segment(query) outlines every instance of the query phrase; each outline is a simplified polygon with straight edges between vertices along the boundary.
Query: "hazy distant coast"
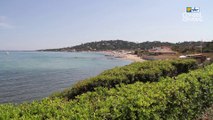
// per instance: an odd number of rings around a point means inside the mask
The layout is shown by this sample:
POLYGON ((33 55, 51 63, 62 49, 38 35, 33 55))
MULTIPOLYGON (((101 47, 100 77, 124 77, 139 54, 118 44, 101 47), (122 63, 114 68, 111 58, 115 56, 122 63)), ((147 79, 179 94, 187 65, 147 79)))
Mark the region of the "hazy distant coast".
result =
POLYGON ((165 46, 169 47, 174 51, 181 53, 191 52, 195 52, 200 51, 201 46, 202 44, 202 52, 213 52, 213 41, 206 42, 200 41, 192 41, 175 43, 165 42, 156 41, 150 42, 147 41, 147 42, 138 43, 120 40, 101 40, 103 41, 91 42, 90 42, 74 46, 68 47, 59 48, 49 49, 37 50, 40 51, 44 51, 67 52, 86 51, 110 51, 108 50, 115 51, 125 50, 128 51, 143 50, 145 51, 156 47, 160 47, 165 46))
MULTIPOLYGON (((74 46, 61 48, 49 49, 40 50, 38 51, 59 52, 101 52, 107 55, 113 56, 130 60, 135 61, 144 61, 143 59, 149 60, 164 59, 172 59, 177 58, 181 55, 193 54, 198 53, 205 53, 209 54, 213 53, 213 41, 206 42, 202 41, 192 41, 175 43, 165 42, 156 41, 150 42, 143 42, 139 43, 120 40, 102 40, 100 41, 94 42, 90 42, 74 46)), ((211 57, 213 55, 207 55, 207 57, 211 57)))

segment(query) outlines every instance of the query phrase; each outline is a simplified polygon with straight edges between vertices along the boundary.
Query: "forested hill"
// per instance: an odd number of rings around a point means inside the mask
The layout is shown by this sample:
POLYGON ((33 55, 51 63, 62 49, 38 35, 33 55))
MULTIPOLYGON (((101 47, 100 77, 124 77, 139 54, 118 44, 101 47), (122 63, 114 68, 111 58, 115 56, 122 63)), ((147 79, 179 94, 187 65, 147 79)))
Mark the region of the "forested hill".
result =
POLYGON ((189 42, 173 43, 156 41, 150 42, 147 41, 147 42, 138 43, 126 41, 120 40, 101 40, 103 41, 85 43, 83 44, 71 47, 60 48, 56 49, 52 49, 40 50, 43 51, 95 51, 114 50, 135 50, 139 49, 142 50, 146 50, 155 47, 165 46, 169 46, 172 47, 173 50, 183 53, 193 51, 200 51, 201 44, 202 46, 203 52, 213 52, 213 41, 209 42, 199 42, 201 41, 195 42, 189 42))
POLYGON ((68 47, 56 49, 51 49, 41 50, 44 51, 76 51, 96 51, 113 50, 130 50, 143 49, 141 50, 148 49, 153 47, 162 46, 169 46, 173 45, 172 43, 164 42, 155 41, 153 42, 148 42, 138 43, 126 41, 120 40, 103 40, 101 41, 95 42, 91 42, 75 46, 72 47, 68 47))
POLYGON ((135 49, 139 48, 139 45, 137 43, 125 41, 119 40, 114 40, 116 41, 110 40, 111 41, 106 41, 92 42, 79 45, 72 47, 70 48, 75 49, 78 51, 91 50, 121 50, 126 49, 130 50, 133 49, 137 48, 135 49))

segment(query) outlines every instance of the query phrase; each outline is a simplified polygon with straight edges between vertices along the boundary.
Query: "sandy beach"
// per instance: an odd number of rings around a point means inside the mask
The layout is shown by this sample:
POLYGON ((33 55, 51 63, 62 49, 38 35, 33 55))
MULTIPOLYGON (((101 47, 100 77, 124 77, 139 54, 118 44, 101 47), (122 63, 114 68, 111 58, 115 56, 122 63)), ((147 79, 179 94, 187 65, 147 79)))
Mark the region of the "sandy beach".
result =
POLYGON ((145 61, 145 60, 141 58, 136 55, 131 54, 130 52, 122 51, 123 52, 117 51, 101 51, 101 53, 102 53, 109 56, 114 56, 115 57, 124 59, 129 60, 136 62, 141 62, 145 61))
POLYGON ((145 60, 141 58, 136 55, 129 54, 125 54, 125 55, 124 59, 133 60, 131 61, 137 62, 141 62, 145 61, 145 60))

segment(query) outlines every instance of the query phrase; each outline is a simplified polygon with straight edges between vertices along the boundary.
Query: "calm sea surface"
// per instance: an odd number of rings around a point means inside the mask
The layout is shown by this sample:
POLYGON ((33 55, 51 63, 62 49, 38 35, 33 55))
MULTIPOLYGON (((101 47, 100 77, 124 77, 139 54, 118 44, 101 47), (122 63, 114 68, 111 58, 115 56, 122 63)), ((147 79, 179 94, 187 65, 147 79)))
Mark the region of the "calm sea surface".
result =
POLYGON ((65 88, 69 87, 78 81, 89 77, 97 75, 103 71, 112 68, 116 66, 122 66, 131 63, 130 61, 115 58, 103 55, 99 53, 78 52, 16 52, 0 52, 0 103, 6 103, 10 102, 15 103, 19 103, 24 101, 28 101, 37 100, 48 96, 54 92, 63 90, 65 88))

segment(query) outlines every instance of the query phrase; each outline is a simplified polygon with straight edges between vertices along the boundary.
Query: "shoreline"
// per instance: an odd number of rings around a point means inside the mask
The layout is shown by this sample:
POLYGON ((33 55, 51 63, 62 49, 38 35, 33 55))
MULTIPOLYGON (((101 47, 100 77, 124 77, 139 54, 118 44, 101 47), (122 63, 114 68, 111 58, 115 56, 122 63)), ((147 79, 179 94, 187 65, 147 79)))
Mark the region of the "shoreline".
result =
MULTIPOLYGON (((132 54, 130 51, 126 51, 122 50, 123 51, 116 51, 110 50, 108 51, 71 51, 74 52, 91 52, 104 54, 106 56, 111 56, 117 58, 119 58, 132 61, 135 62, 143 62, 147 60, 141 58, 136 55, 132 54)), ((40 52, 71 52, 69 51, 37 51, 40 52)))
POLYGON ((123 59, 128 60, 135 62, 141 62, 145 61, 145 60, 141 58, 136 55, 134 55, 129 52, 125 51, 120 51, 122 52, 118 51, 98 51, 101 53, 106 55, 107 56, 113 56, 114 57, 123 59))

